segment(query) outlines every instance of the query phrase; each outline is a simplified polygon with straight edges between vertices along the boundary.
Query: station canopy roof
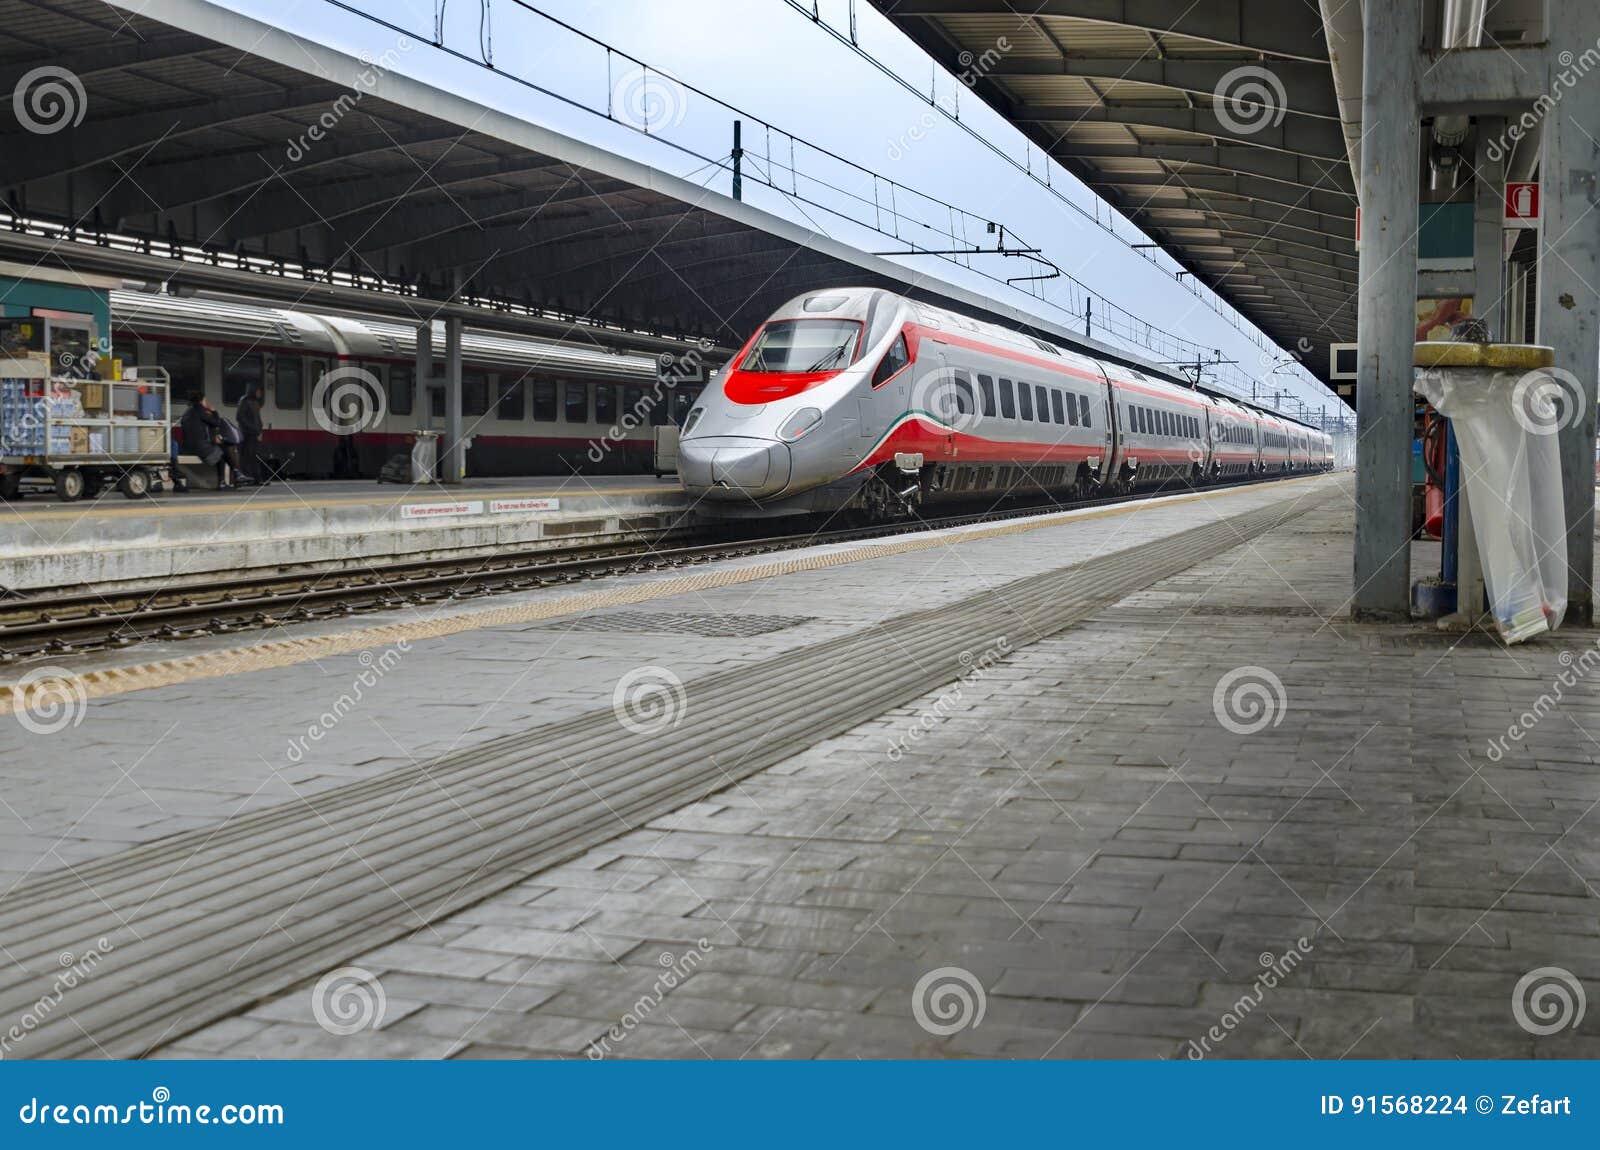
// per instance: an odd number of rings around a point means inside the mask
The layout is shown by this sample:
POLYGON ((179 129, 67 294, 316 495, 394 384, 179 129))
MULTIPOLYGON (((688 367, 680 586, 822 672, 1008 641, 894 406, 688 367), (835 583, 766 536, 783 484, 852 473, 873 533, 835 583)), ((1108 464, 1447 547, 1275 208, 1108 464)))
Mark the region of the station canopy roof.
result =
POLYGON ((0 225, 0 258, 301 304, 409 317, 462 315, 469 323, 637 347, 653 347, 639 332, 710 339, 724 349, 737 347, 781 302, 805 290, 844 283, 886 287, 987 318, 1020 324, 1111 359, 1130 358, 1058 326, 843 244, 753 206, 389 68, 377 74, 356 55, 276 28, 208 1, 0 0, 0 88, 9 92, 36 69, 68 73, 70 123, 0 125, 0 190, 11 218, 78 226, 78 240, 113 234, 139 242, 68 243, 64 234, 0 225), (413 296, 370 290, 376 281, 410 286, 413 296), (485 309, 484 300, 522 302, 498 315, 485 309), (313 273, 261 274, 277 262, 313 273))
MULTIPOLYGON (((871 0, 879 10, 1051 156, 1105 197, 1186 267, 1326 381, 1328 343, 1355 340, 1357 260, 1354 244, 1356 197, 1319 4, 1294 0, 1027 0, 871 0)), ((1359 35, 1360 0, 1350 0, 1359 35)))

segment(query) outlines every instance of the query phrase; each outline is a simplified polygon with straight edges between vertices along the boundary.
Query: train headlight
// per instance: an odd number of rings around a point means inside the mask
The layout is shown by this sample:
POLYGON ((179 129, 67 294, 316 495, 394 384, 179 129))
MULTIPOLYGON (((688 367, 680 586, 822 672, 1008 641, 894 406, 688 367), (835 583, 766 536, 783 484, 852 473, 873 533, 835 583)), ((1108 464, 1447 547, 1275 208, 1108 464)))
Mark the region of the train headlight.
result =
POLYGON ((823 417, 819 408, 807 407, 796 411, 783 423, 778 432, 779 438, 787 442, 794 442, 819 425, 823 417))
POLYGON ((691 432, 701 419, 704 413, 704 407, 697 407, 690 411, 682 427, 680 435, 685 437, 691 432))

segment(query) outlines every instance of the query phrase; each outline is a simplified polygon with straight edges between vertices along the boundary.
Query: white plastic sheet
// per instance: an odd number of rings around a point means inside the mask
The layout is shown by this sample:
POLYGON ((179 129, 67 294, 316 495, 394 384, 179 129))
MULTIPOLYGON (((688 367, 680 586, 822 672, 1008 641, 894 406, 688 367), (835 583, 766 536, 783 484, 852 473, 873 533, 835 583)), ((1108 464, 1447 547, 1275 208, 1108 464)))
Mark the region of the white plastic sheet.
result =
MULTIPOLYGON (((1452 422, 1460 454, 1461 472, 1477 537, 1491 613, 1502 639, 1511 645, 1560 626, 1566 609, 1567 568, 1564 509, 1557 433, 1562 421, 1555 380, 1541 378, 1546 373, 1482 368, 1439 367, 1418 372, 1415 389, 1452 422)), ((1476 604, 1462 604, 1459 610, 1474 611, 1476 604)))

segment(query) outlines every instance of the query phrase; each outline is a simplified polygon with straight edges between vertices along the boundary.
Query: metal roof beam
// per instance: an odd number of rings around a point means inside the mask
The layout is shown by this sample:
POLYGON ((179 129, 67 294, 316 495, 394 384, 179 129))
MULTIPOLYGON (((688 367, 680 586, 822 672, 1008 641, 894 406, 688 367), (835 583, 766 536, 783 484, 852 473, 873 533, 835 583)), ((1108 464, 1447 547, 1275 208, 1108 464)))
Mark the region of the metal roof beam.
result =
MULTIPOLYGON (((48 65, 70 71, 81 83, 108 74, 149 65, 169 64, 219 50, 220 45, 185 33, 179 33, 136 40, 115 37, 109 45, 64 52, 0 58, 0 89, 11 93, 25 74, 37 67, 48 65)), ((159 74, 151 79, 159 82, 159 74)))
POLYGON ((1061 138, 1051 150, 1051 154, 1066 160, 1078 159, 1131 158, 1154 160, 1178 167, 1191 166, 1206 170, 1232 174, 1341 195, 1354 208, 1355 198, 1348 186, 1349 169, 1342 159, 1336 164, 1261 149, 1229 145, 1207 146, 1131 144, 1082 144, 1061 138))
POLYGON ((128 153, 146 154, 151 148, 206 130, 226 127, 229 123, 263 115, 285 115, 301 112, 324 113, 335 105, 343 107, 358 98, 351 90, 335 85, 311 85, 291 90, 149 109, 125 115, 86 119, 78 129, 43 138, 23 130, 0 135, 0 151, 8 160, 0 170, 0 186, 19 186, 50 176, 59 176, 85 170, 128 153))
POLYGON ((1332 165, 1347 162, 1342 130, 1336 122, 1301 118, 1276 124, 1264 122, 1258 125, 1242 113, 1233 124, 1210 108, 1182 108, 1133 103, 1124 103, 1081 108, 1026 105, 1016 106, 1010 117, 1018 124, 1049 124, 1108 123, 1186 132, 1232 144, 1314 158, 1332 165))
POLYGON ((1276 213, 1285 210, 1317 218, 1316 226, 1333 234, 1345 233, 1353 236, 1354 204, 1348 197, 1328 192, 1298 190, 1263 181, 1249 182, 1234 175, 1186 169, 1176 173, 1129 173, 1100 171, 1082 181, 1095 190, 1122 190, 1128 193, 1121 198, 1130 203, 1166 204, 1152 194, 1163 190, 1187 193, 1189 200, 1238 211, 1259 209, 1260 218, 1275 218, 1276 213))
POLYGON ((1068 55, 1056 60, 1037 57, 1004 57, 983 73, 986 77, 998 79, 1045 76, 1068 76, 1107 82, 1129 81, 1164 87, 1209 101, 1215 97, 1220 87, 1240 67, 1264 67, 1283 84, 1285 96, 1284 110, 1287 114, 1337 120, 1340 114, 1329 82, 1327 64, 1285 60, 1263 61, 1255 57, 1197 58, 1156 57, 1148 54, 1138 57, 1103 57, 1068 55))
MULTIPOLYGON (((1034 17, 1070 17, 1143 30, 1161 35, 1180 35, 1249 51, 1315 62, 1327 62, 1320 13, 1316 6, 1279 0, 1210 0, 1206 3, 1175 4, 1170 0, 1029 0, 1025 10, 1034 17)), ((893 19, 969 15, 1014 16, 1013 7, 1004 0, 873 0, 874 4, 893 19)))

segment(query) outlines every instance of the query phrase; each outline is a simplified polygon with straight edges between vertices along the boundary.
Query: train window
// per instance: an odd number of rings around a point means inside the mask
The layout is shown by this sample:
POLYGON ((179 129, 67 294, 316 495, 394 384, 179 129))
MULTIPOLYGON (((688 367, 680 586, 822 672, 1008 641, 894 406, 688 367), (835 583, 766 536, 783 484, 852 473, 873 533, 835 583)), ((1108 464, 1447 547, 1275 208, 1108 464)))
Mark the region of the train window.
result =
POLYGON ((1131 423, 1134 431, 1143 433, 1148 430, 1143 417, 1144 413, 1142 407, 1132 406, 1130 408, 1131 423))
POLYGON ((1089 402, 1086 396, 1080 394, 1078 397, 1080 420, 1082 426, 1091 428, 1092 424, 1090 413, 1089 402))
POLYGON ((663 381, 659 379, 653 386, 651 397, 651 406, 649 420, 651 426, 667 426, 674 388, 663 381))
POLYGON ((304 399, 304 361, 298 356, 288 356, 278 355, 275 362, 273 399, 276 407, 281 410, 298 410, 302 408, 304 399))
POLYGON ((681 428, 694 404, 697 394, 692 394, 687 390, 674 388, 672 397, 673 403, 672 414, 673 422, 681 428))
POLYGON ((646 414, 643 408, 644 391, 641 387, 633 386, 628 386, 623 389, 624 418, 631 416, 636 426, 645 423, 646 414))
POLYGON ((513 380, 503 376, 497 383, 496 408, 496 418, 503 421, 519 421, 524 418, 525 406, 523 381, 519 379, 513 380))
POLYGON ((414 409, 414 366, 408 365, 390 365, 387 391, 389 410, 391 414, 403 416, 411 415, 414 409))
POLYGON ((563 383, 564 413, 564 421, 568 423, 588 423, 589 410, 588 387, 586 383, 568 380, 563 383))
POLYGON ((977 378, 982 402, 982 414, 987 417, 994 417, 996 413, 995 389, 992 379, 986 375, 979 374, 977 378))
POLYGON ((170 345, 162 341, 157 348, 157 364, 169 373, 172 392, 174 409, 194 391, 205 391, 204 362, 202 348, 196 347, 170 345))
POLYGON ((971 415, 976 413, 977 409, 976 397, 968 377, 963 372, 954 372, 952 393, 947 399, 947 404, 953 400, 955 411, 946 413, 952 415, 971 415))
POLYGON ((1032 387, 1024 382, 1019 381, 1017 385, 1017 397, 1020 419, 1030 421, 1034 419, 1032 387))
MULTIPOLYGON (((778 373, 794 372, 799 373, 841 369, 852 362, 863 325, 859 321, 839 319, 772 320, 761 331, 739 365, 742 371, 778 373)), ((902 357, 905 353, 903 339, 897 341, 902 357)))
POLYGON ((538 422, 555 422, 557 415, 556 381, 545 379, 536 379, 533 383, 532 391, 533 401, 533 419, 538 422))
POLYGON ((872 387, 881 386, 906 366, 909 361, 909 355, 904 334, 903 333, 896 338, 872 375, 872 387))
POLYGON ((488 383, 487 374, 480 372, 462 372, 462 411, 465 416, 476 417, 486 415, 488 408, 488 383))
POLYGON ((1048 391, 1044 386, 1036 386, 1036 409, 1039 422, 1050 422, 1048 391))
POLYGON ((1065 397, 1066 414, 1068 423, 1073 426, 1079 426, 1079 413, 1077 405, 1078 396, 1074 393, 1068 392, 1065 397))
POLYGON ((251 388, 262 383, 263 373, 262 355, 258 353, 232 353, 225 351, 223 358, 223 377, 222 400, 225 405, 236 405, 251 388))
POLYGON ((1062 393, 1058 391, 1051 391, 1051 405, 1054 422, 1060 425, 1067 423, 1066 414, 1062 393))
POLYGON ((595 419, 597 423, 604 425, 611 425, 616 420, 616 394, 614 385, 603 383, 596 385, 594 389, 595 401, 595 419))
POLYGON ((1016 410, 1012 381, 1001 377, 998 381, 1001 414, 1003 418, 1008 419, 1016 418, 1016 410))

